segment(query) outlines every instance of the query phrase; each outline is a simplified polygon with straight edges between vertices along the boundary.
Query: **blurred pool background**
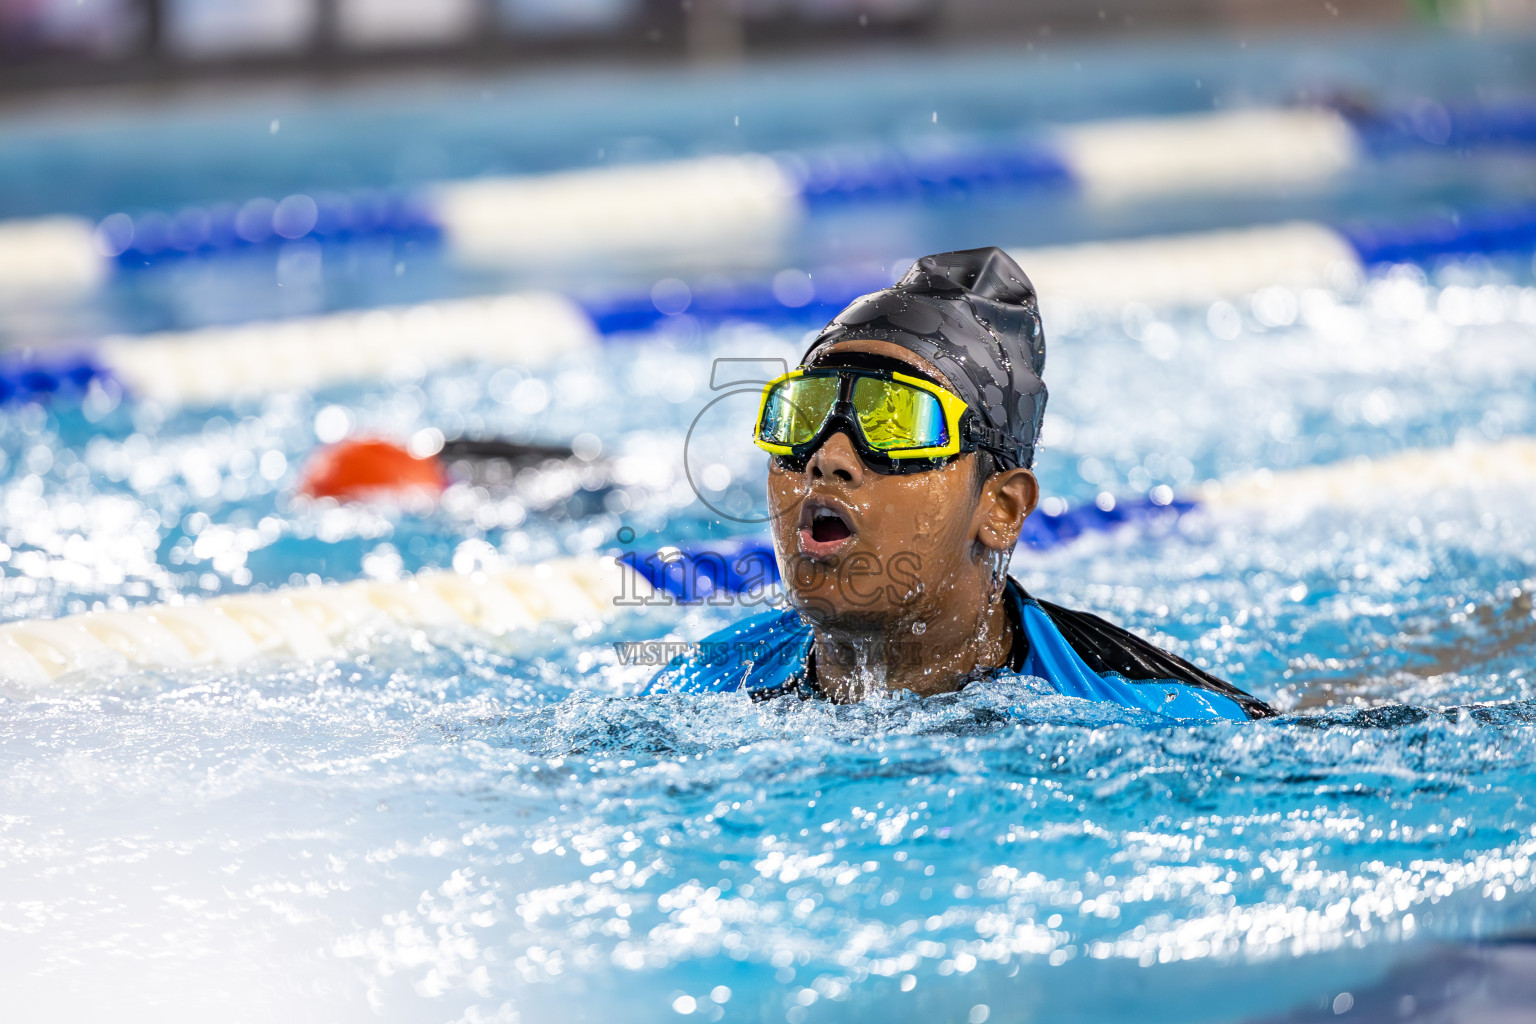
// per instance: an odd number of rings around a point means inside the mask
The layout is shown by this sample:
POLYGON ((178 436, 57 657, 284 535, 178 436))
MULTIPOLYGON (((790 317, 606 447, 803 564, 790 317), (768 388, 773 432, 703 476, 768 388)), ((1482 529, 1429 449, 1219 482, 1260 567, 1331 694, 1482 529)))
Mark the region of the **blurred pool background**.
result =
MULTIPOLYGON (((1536 19, 1520 2, 1263 4, 1241 0, 748 2, 379 0, 0 0, 0 620, 16 622, 251 591, 758 539, 750 514, 764 471, 716 377, 716 359, 792 362, 841 296, 886 284, 922 253, 991 244, 1027 251, 1151 238, 1139 262, 1103 259, 1110 301, 1043 289, 1052 397, 1038 473, 1055 510, 1159 504, 1269 472, 1269 497, 1019 551, 1012 570, 1033 593, 1110 616, 1268 699, 1287 714, 1249 727, 1183 728, 975 685, 952 698, 838 708, 722 697, 634 698, 650 670, 621 663, 614 639, 696 640, 750 608, 676 605, 500 637, 458 629, 380 631, 333 658, 167 670, 90 665, 0 697, 0 987, 10 1020, 235 1021, 875 1020, 1022 1021, 1482 1020, 1529 1005, 1536 849, 1532 479, 1517 445, 1536 432, 1536 19), (738 232, 690 223, 639 244, 614 245, 603 216, 487 254, 439 217, 443 183, 678 165, 766 153, 802 190, 738 232), (1040 142, 1073 127, 1262 110, 1323 110, 1354 134, 1339 162, 1304 174, 1108 194, 1077 181, 1040 142), (581 455, 511 480, 457 479, 431 508, 308 502, 293 490, 320 445, 378 435, 427 451, 462 437, 573 445, 581 455), (1312 276, 1158 286, 1158 238, 1298 222, 1336 226, 1358 249, 1312 276), (236 352, 302 318, 379 311, 390 339, 414 331, 427 345, 369 375, 285 376, 236 352), (515 358, 426 359, 452 339, 454 302, 536 290, 554 293, 594 324, 585 344, 535 330, 515 358), (1450 483, 1402 474, 1324 494, 1307 469, 1441 451, 1494 453, 1450 483), (189 341, 206 353, 134 382, 102 369, 99 353, 189 341)), ((376 335, 360 327, 332 349, 306 334, 281 359, 345 364, 376 335)), ((633 179, 598 177, 582 201, 621 213, 633 179)))

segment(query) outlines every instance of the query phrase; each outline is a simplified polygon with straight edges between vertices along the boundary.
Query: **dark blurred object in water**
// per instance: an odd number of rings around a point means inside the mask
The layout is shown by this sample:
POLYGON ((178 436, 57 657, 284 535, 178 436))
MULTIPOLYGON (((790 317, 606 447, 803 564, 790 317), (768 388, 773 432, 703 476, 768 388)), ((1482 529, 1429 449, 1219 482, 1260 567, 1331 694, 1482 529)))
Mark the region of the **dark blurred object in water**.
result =
POLYGON ((411 505, 436 501, 451 485, 460 484, 483 491, 486 496, 514 493, 526 508, 557 519, 578 519, 601 511, 609 488, 606 469, 567 446, 527 444, 497 439, 452 439, 434 454, 418 457, 402 446, 380 439, 350 439, 322 449, 303 467, 298 493, 313 498, 329 498, 340 502, 379 501, 411 505))

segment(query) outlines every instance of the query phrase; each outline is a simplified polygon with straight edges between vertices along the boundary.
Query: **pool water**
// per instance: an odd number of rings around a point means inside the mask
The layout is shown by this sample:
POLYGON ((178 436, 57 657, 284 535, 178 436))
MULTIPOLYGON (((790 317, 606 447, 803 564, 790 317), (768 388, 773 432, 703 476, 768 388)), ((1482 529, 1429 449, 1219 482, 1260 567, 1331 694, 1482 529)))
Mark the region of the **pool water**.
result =
MULTIPOLYGON (((1246 515, 1189 514, 1173 531, 1114 534, 1015 559, 1014 572, 1036 594, 1100 612, 1237 681, 1291 713, 1257 725, 1179 725, 989 684, 930 701, 887 699, 852 708, 724 695, 635 698, 648 670, 621 664, 608 640, 665 635, 696 640, 742 610, 656 608, 603 626, 499 641, 469 634, 379 636, 337 662, 76 680, 77 690, 5 701, 0 939, 11 1001, 36 1017, 190 1020, 216 1015, 255 1020, 596 1020, 745 1019, 1235 1020, 1338 997, 1437 944, 1503 936, 1532 926, 1536 712, 1529 672, 1536 543, 1526 494, 1487 479, 1449 493, 1386 494, 1368 506, 1308 507, 1305 494, 1246 515)), ((615 549, 621 524, 647 538, 726 536, 743 528, 705 518, 677 467, 715 355, 793 356, 799 337, 734 326, 683 340, 657 336, 550 374, 460 369, 405 386, 273 399, 194 418, 100 395, 80 410, 25 408, 6 420, 7 610, 11 617, 290 581, 615 549), (302 508, 284 490, 335 405, 357 420, 517 433, 589 431, 607 440, 612 509, 573 520, 517 512, 516 496, 459 491, 435 514, 302 508), (534 381, 549 403, 535 415, 501 400, 534 381), (661 363, 669 369, 667 394, 635 393, 661 363)), ((1535 431, 1536 297, 1527 268, 1444 267, 1433 282, 1407 269, 1343 292, 1300 294, 1295 323, 1268 327, 1245 307, 1234 339, 1219 308, 1075 317, 1050 335, 1051 422, 1040 466, 1047 492, 1079 501, 1110 492, 1535 431), (1486 323, 1449 324, 1467 288, 1485 296, 1486 323)), ((725 423, 705 439, 747 491, 762 471, 725 423)))
MULTIPOLYGON (((1036 595, 1108 616, 1273 702, 1285 714, 1260 723, 1183 725, 991 682, 931 700, 885 698, 850 707, 725 695, 636 697, 650 670, 621 663, 612 641, 660 637, 695 641, 747 611, 735 606, 664 607, 498 639, 454 630, 370 635, 336 661, 66 678, 57 690, 0 699, 0 944, 8 1018, 20 1020, 233 1021, 1240 1021, 1363 1006, 1374 987, 1453 946, 1518 936, 1536 927, 1536 697, 1532 684, 1536 534, 1526 489, 1495 478, 1447 490, 1403 486, 1351 505, 1320 504, 1298 485, 1262 509, 1193 511, 1171 526, 1088 537, 1051 552, 1018 552, 1012 571, 1036 595)), ((398 381, 179 412, 99 388, 78 405, 11 407, 0 418, 0 617, 14 619, 292 584, 756 536, 753 527, 708 513, 688 482, 684 460, 706 460, 711 499, 750 506, 764 479, 761 458, 708 384, 714 358, 797 359, 803 329, 682 318, 549 371, 474 365, 398 381), (312 506, 290 496, 307 454, 338 430, 600 440, 599 461, 516 486, 455 485, 436 511, 312 506)), ((1527 257, 1405 268, 1304 292, 1277 288, 1201 308, 1046 309, 1050 409, 1039 467, 1045 494, 1074 503, 1395 452, 1536 434, 1536 278, 1527 257)))

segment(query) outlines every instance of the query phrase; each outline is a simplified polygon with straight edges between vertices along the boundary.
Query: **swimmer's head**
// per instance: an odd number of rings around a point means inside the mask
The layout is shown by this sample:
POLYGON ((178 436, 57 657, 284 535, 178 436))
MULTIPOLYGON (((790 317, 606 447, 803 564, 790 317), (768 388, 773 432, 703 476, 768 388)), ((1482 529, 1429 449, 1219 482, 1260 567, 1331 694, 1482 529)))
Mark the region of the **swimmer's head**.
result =
POLYGON ((948 380, 953 389, 996 434, 995 443, 983 446, 996 457, 1000 468, 1030 468, 1048 394, 1041 377, 1045 359, 1045 344, 1033 285, 1011 257, 997 247, 934 254, 918 260, 895 286, 859 297, 822 330, 802 360, 805 365, 821 364, 839 342, 852 339, 885 340, 927 361, 948 380))
POLYGON ((775 456, 768 477, 775 541, 790 598, 813 625, 836 630, 901 635, 970 627, 996 603, 1008 557, 1039 495, 1030 465, 1047 394, 1042 380, 1044 344, 1032 285, 1004 252, 991 248, 926 256, 915 264, 895 287, 860 297, 823 330, 804 356, 802 370, 845 381, 838 409, 824 415, 807 400, 794 408, 814 422, 802 426, 796 451, 775 456), (893 449, 888 438, 903 428, 924 435, 893 449), (871 378, 879 404, 855 391, 856 382, 871 378), (906 419, 866 428, 865 414, 906 419), (929 453, 922 458, 901 458, 912 450, 929 453), (932 403, 916 392, 936 393, 932 403))

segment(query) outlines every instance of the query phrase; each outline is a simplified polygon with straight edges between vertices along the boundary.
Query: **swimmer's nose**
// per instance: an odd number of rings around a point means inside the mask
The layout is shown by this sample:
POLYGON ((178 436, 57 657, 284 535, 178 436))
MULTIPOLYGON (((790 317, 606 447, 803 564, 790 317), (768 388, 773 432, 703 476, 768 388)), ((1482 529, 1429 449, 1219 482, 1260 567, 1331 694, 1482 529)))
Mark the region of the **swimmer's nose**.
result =
POLYGON ((823 443, 812 456, 807 465, 807 472, 812 479, 832 478, 853 487, 861 485, 864 473, 864 465, 847 433, 839 432, 834 434, 823 443))

